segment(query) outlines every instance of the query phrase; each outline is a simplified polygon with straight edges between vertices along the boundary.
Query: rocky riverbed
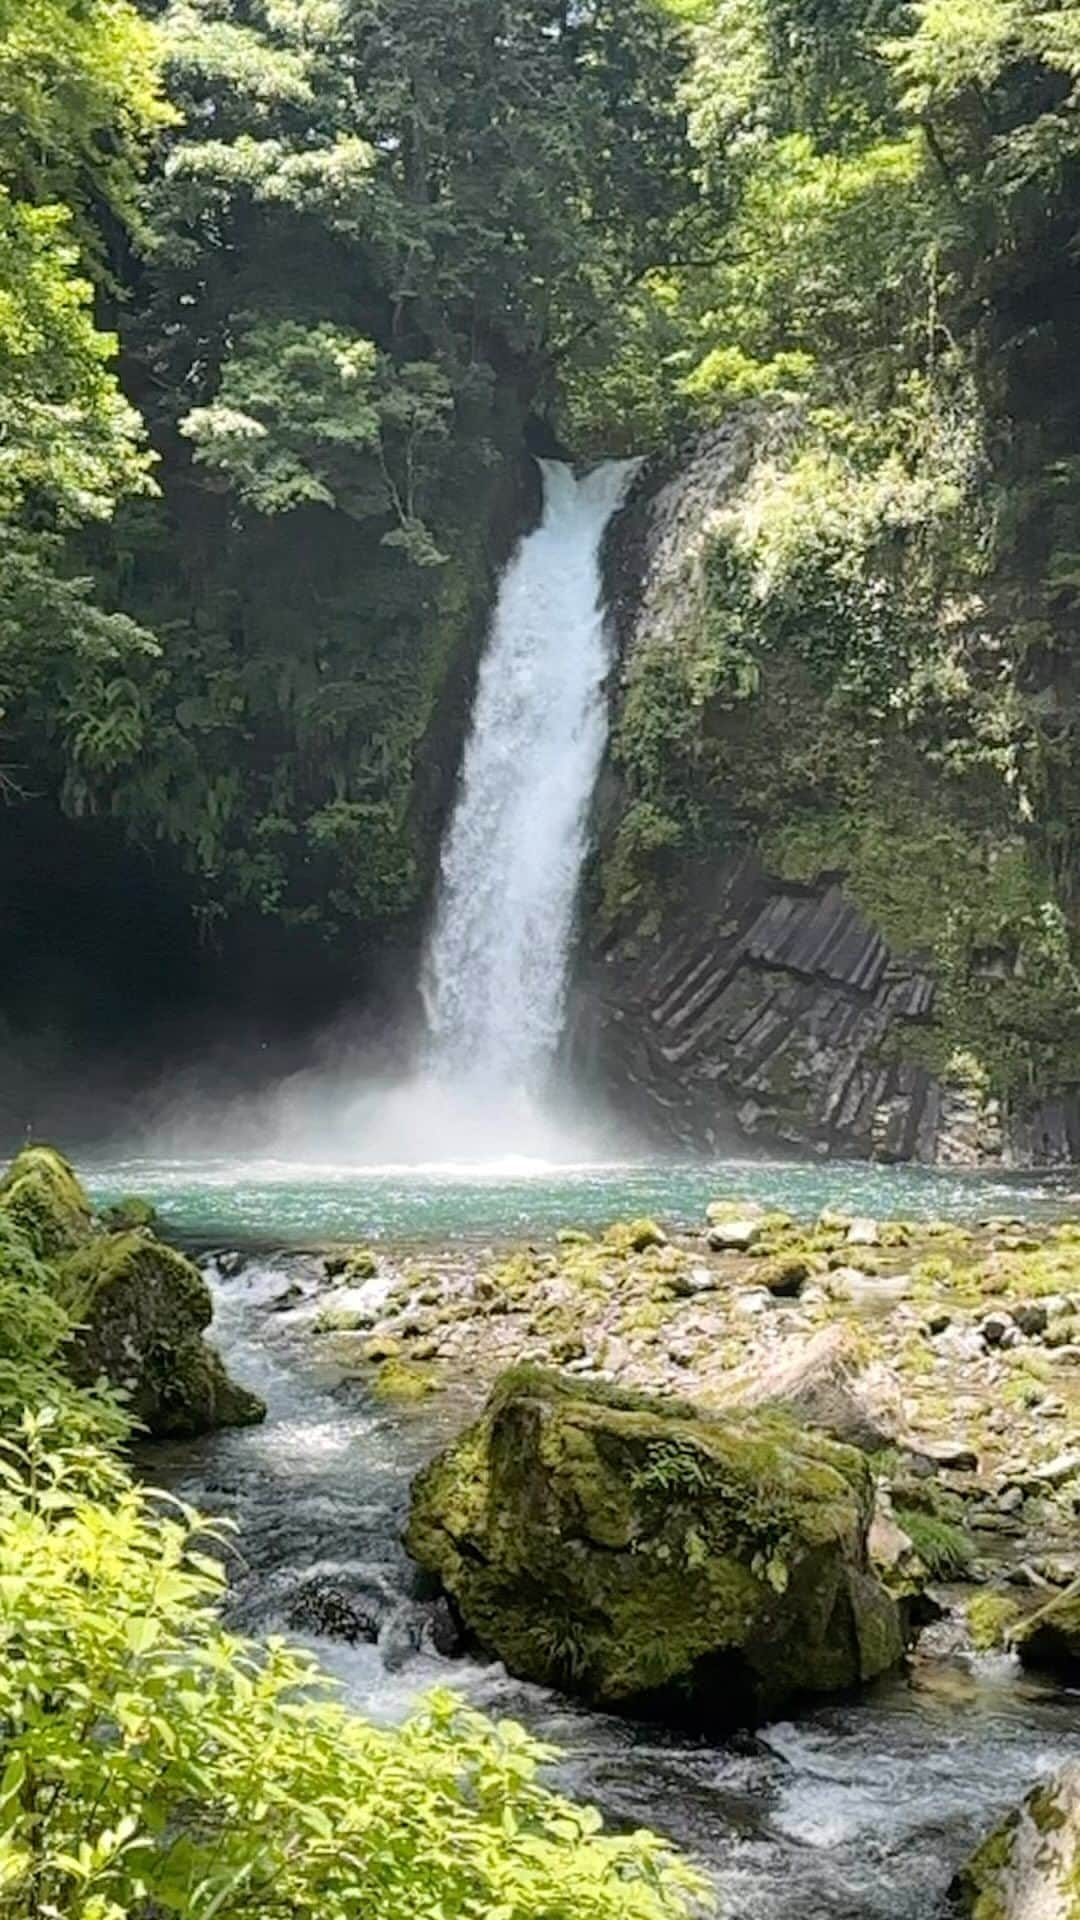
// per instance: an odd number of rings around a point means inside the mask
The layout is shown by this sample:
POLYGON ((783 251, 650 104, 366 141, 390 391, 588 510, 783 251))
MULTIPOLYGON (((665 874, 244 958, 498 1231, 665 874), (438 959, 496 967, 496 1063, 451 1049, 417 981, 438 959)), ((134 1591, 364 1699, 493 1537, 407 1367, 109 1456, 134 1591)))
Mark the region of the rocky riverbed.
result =
POLYGON ((707 1409, 776 1404, 873 1454, 883 1482, 937 1578, 972 1583, 977 1631, 994 1636, 1072 1581, 1080 1568, 1076 1516, 1080 1490, 1080 1223, 988 1219, 975 1226, 862 1219, 831 1211, 806 1224, 729 1196, 716 1202, 698 1232, 669 1236, 653 1221, 622 1222, 595 1236, 567 1229, 555 1241, 483 1253, 463 1248, 418 1254, 351 1249, 329 1255, 322 1274, 281 1304, 309 1315, 313 1338, 334 1364, 394 1402, 420 1400, 453 1387, 479 1399, 504 1368, 523 1362, 564 1369, 573 1378, 678 1395, 707 1409))

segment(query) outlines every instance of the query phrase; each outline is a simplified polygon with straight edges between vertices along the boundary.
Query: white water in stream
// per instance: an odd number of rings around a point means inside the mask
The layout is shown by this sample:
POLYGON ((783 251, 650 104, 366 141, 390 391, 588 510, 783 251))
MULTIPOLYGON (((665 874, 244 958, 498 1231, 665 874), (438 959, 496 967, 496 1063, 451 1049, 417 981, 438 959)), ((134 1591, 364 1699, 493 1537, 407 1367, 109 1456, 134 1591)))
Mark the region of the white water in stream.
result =
POLYGON ((502 1098, 540 1090, 562 1033, 575 906, 587 841, 589 812, 606 741, 607 723, 604 683, 610 667, 601 579, 601 541, 637 463, 608 462, 579 479, 567 465, 543 461, 545 504, 541 526, 521 543, 503 578, 490 642, 482 665, 457 805, 444 848, 441 891, 427 965, 426 993, 436 1076, 497 1090, 502 1098))
MULTIPOLYGON (((218 1309, 215 1333, 234 1375, 261 1392, 270 1406, 267 1425, 152 1450, 152 1475, 207 1511, 232 1514, 242 1529, 231 1563, 238 1626, 300 1635, 337 1678, 349 1703, 379 1721, 396 1722, 434 1685, 450 1685, 483 1711, 516 1718, 564 1751, 556 1782, 622 1826, 648 1825, 668 1835, 704 1865, 716 1884, 721 1920, 944 1920, 946 1890, 957 1867, 1000 1815, 1040 1777, 1080 1754, 1076 1697, 1036 1683, 999 1655, 918 1661, 909 1685, 901 1677, 857 1699, 825 1704, 741 1739, 719 1745, 597 1714, 539 1687, 513 1682, 500 1666, 441 1655, 424 1626, 428 1606, 400 1544, 412 1477, 466 1414, 449 1395, 407 1411, 380 1406, 354 1385, 336 1381, 310 1332, 323 1298, 320 1261, 299 1254, 254 1261, 234 1278, 211 1268, 218 1309), (371 1620, 353 1644, 328 1636, 304 1605, 313 1586, 329 1587, 371 1620)), ((389 1273, 366 1289, 371 1298, 391 1284, 389 1273)))

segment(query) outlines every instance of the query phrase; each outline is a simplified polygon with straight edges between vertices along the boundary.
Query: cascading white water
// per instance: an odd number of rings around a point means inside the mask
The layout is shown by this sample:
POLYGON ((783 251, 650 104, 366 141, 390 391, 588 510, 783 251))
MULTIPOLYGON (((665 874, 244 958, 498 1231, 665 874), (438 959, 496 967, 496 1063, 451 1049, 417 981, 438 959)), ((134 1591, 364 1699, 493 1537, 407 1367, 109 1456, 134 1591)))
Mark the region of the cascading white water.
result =
POLYGON ((529 1093, 539 1087, 562 1034, 576 893, 586 849, 589 809, 606 741, 607 718, 603 687, 610 665, 602 592, 600 545, 637 462, 608 462, 580 479, 564 463, 542 462, 545 502, 542 523, 521 545, 504 574, 490 641, 482 664, 458 802, 444 847, 440 896, 427 964, 426 993, 436 1073, 488 1083, 507 1093, 529 1093))

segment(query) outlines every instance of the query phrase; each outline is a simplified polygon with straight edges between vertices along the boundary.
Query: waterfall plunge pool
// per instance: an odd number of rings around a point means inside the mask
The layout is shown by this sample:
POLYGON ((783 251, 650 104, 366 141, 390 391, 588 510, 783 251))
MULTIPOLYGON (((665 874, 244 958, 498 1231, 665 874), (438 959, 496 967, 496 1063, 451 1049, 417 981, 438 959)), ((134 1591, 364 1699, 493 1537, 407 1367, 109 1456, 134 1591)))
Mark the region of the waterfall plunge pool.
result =
POLYGON ((157 1205, 164 1229, 194 1244, 236 1247, 299 1247, 351 1241, 483 1241, 550 1235, 563 1226, 600 1227, 615 1219, 647 1215, 678 1229, 699 1225, 709 1201, 722 1196, 749 1197, 809 1219, 825 1205, 879 1217, 975 1219, 991 1215, 1054 1216, 1080 1210, 1080 1174, 983 1174, 841 1163, 732 1160, 636 1160, 559 1165, 517 1158, 478 1164, 371 1165, 230 1157, 174 1158, 135 1153, 98 1161, 79 1159, 94 1200, 103 1205, 129 1194, 141 1194, 157 1205))

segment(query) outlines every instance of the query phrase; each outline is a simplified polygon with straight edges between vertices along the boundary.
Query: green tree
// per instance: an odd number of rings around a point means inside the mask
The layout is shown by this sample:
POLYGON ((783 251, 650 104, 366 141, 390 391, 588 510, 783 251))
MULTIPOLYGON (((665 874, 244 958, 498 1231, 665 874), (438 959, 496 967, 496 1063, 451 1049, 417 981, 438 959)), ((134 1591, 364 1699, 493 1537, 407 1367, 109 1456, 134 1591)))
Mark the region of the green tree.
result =
MULTIPOLYGON (((0 437, 0 714, 21 708, 39 730, 66 741, 95 682, 153 644, 129 619, 111 617, 94 605, 90 581, 70 575, 63 537, 84 522, 108 520, 119 499, 149 487, 150 461, 138 415, 116 384, 117 338, 98 324, 92 274, 103 274, 109 241, 132 211, 137 173, 147 137, 168 118, 159 93, 153 31, 129 5, 97 0, 20 0, 0 7, 0 437)), ((18 748, 0 774, 0 790, 17 794, 21 778, 18 748)))
POLYGON ((65 767, 68 806, 115 815, 132 836, 172 841, 195 874, 206 914, 274 914, 325 933, 416 911, 433 864, 435 807, 416 799, 442 782, 444 705, 476 652, 507 538, 528 508, 522 438, 528 413, 552 407, 566 359, 616 331, 627 290, 674 245, 689 202, 689 172, 677 89, 682 43, 649 0, 565 7, 554 0, 362 0, 356 5, 174 0, 161 17, 169 90, 182 119, 149 186, 135 298, 121 320, 128 377, 160 454, 164 504, 127 514, 111 541, 93 548, 132 619, 161 636, 162 655, 123 675, 115 724, 65 767))

